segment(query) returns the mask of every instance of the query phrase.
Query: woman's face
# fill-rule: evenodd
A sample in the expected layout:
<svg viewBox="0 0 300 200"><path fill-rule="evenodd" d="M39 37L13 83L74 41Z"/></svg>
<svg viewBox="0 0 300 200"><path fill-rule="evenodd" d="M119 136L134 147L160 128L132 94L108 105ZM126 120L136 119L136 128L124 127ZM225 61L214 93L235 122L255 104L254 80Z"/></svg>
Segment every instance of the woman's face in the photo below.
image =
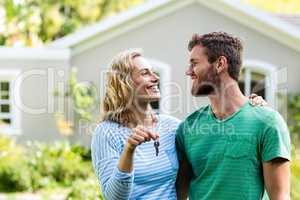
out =
<svg viewBox="0 0 300 200"><path fill-rule="evenodd" d="M143 101L147 102L156 101L160 99L160 92L158 86L159 82L159 78L154 72L151 66L146 59L141 56L138 56L133 59L134 67L134 69L132 75L132 79L134 83L135 89L136 94L139 99L139 101Z"/></svg>

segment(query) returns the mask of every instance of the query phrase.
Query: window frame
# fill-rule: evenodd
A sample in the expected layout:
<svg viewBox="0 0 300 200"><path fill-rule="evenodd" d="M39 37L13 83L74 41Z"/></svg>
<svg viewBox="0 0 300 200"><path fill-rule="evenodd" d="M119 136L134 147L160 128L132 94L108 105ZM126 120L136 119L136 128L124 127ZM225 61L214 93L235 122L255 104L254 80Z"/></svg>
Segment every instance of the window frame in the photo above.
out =
<svg viewBox="0 0 300 200"><path fill-rule="evenodd" d="M18 135L22 134L21 127L21 120L20 111L17 107L17 102L19 102L19 96L20 89L16 87L16 86L15 82L18 76L19 74L20 76L21 71L17 69L0 69L0 82L6 81L9 82L9 95L8 104L10 107L9 120L10 118L11 122L9 126L1 127L0 125L0 131L2 134L9 135ZM0 112L0 115L7 115L5 114L4 114Z"/></svg>
<svg viewBox="0 0 300 200"><path fill-rule="evenodd" d="M277 76L276 72L279 68L269 63L263 61L257 60L246 60L243 65L243 67L245 70L245 90L245 95L250 95L251 91L251 72L254 72L259 73L265 75L265 99L271 107L276 109L277 107L276 93L277 89Z"/></svg>
<svg viewBox="0 0 300 200"><path fill-rule="evenodd" d="M171 68L168 64L152 58L147 58L149 57L145 58L148 60L153 69L159 73L160 77L160 91L161 97L159 101L159 109L155 110L159 113L164 114L169 114L169 113L171 110L171 104L170 100L168 101L164 101L163 98L170 96L171 92L170 84L171 82ZM163 103L163 108L162 110L161 103L162 101Z"/></svg>

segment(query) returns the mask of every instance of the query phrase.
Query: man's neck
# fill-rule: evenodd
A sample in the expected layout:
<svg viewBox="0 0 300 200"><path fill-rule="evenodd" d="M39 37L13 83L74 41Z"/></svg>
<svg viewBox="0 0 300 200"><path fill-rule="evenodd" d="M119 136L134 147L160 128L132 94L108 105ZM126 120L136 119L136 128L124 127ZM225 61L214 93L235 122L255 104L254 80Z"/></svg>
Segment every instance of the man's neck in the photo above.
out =
<svg viewBox="0 0 300 200"><path fill-rule="evenodd" d="M246 103L248 99L241 92L238 85L235 81L232 80L226 84L223 85L219 87L218 88L216 93L212 95L208 95L211 103L212 110L215 116L220 119L223 119L231 115L239 110Z"/></svg>

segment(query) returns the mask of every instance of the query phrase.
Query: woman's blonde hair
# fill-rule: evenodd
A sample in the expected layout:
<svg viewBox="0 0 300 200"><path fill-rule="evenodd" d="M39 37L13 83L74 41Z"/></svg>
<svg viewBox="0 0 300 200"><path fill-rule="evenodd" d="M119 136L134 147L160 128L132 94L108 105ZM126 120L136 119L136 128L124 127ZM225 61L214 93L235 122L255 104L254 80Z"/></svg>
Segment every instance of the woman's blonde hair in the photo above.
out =
<svg viewBox="0 0 300 200"><path fill-rule="evenodd" d="M141 52L137 50L127 50L118 54L111 62L109 71L107 75L107 82L106 87L105 96L102 103L102 120L111 120L122 124L127 125L132 122L135 122L134 114L130 111L129 107L133 104L134 92L134 87L132 79L132 73L134 69L133 59L138 56L142 56Z"/></svg>

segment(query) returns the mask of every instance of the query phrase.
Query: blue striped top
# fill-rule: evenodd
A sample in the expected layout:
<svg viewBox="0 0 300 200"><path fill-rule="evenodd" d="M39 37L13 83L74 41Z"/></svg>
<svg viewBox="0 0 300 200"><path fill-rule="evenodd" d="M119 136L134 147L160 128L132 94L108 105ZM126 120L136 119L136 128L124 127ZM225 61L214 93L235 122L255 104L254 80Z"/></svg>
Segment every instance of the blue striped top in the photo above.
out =
<svg viewBox="0 0 300 200"><path fill-rule="evenodd" d="M92 142L91 146L92 150L92 162L101 187L102 195L108 200L158 200L156 199L172 200L176 200L175 182L178 169L178 163L175 145L175 133L180 121L173 117L165 115L158 115L158 122L154 130L160 134L160 139L159 154L156 158L153 141L147 142L140 145L135 150L133 171L130 173L123 172L118 169L118 162L128 137L131 133L131 129L111 121L103 121L98 125L92 138Z"/></svg>

